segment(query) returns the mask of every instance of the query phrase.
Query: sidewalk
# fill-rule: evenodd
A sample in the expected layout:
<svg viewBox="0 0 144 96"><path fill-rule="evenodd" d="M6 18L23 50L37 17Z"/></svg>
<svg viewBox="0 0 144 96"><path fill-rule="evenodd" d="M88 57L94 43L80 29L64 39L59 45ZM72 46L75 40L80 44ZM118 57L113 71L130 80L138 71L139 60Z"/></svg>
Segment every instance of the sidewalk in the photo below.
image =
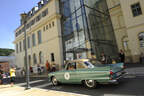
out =
<svg viewBox="0 0 144 96"><path fill-rule="evenodd" d="M9 85L0 85L0 96L87 96L82 94L77 94L65 92L55 91L51 90L47 90L36 88L32 88L28 90L24 90L26 89L24 87L20 87L16 86L12 87Z"/></svg>

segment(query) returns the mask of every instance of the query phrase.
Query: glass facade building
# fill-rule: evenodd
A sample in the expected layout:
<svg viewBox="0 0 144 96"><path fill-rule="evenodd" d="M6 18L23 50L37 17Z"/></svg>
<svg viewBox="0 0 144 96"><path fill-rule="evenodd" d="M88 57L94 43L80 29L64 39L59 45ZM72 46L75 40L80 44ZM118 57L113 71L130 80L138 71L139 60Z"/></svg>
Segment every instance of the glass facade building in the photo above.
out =
<svg viewBox="0 0 144 96"><path fill-rule="evenodd" d="M108 9L106 0L60 0L60 4L62 17L62 32L63 40L64 56L65 60L70 60L82 58L90 58L88 54L95 55L99 60L101 52L104 52L107 56L116 57L118 49L117 48L116 41L113 28Z"/></svg>

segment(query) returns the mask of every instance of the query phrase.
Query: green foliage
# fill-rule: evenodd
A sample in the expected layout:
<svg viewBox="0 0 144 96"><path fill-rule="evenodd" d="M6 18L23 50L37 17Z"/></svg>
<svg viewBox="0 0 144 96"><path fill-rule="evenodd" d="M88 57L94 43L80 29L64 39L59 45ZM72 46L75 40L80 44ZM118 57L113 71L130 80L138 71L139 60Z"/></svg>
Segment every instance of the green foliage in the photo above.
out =
<svg viewBox="0 0 144 96"><path fill-rule="evenodd" d="M12 49L4 49L0 48L0 56L7 56L14 52L14 50Z"/></svg>

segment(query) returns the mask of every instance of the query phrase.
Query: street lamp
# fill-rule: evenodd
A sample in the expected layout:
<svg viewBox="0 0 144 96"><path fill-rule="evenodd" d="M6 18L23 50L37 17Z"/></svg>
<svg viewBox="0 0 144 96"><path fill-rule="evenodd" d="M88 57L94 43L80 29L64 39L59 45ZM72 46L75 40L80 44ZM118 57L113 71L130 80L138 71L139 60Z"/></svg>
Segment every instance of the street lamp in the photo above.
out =
<svg viewBox="0 0 144 96"><path fill-rule="evenodd" d="M29 85L30 77L28 76L30 76L29 72L30 74L29 69L29 63L27 63L27 49L26 36L26 27L27 19L26 21L27 14L26 13L22 13L21 15L22 19L22 23L24 24L24 39L25 43L24 41L25 45L25 48L24 46L25 52L25 58L26 72L26 79L27 85L25 89L27 90L30 89L30 83Z"/></svg>

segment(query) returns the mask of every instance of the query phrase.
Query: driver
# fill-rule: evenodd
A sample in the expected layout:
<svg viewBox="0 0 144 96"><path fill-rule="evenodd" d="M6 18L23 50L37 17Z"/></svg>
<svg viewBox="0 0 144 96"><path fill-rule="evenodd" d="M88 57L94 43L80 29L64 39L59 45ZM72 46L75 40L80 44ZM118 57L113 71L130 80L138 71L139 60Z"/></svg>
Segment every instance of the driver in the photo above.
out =
<svg viewBox="0 0 144 96"><path fill-rule="evenodd" d="M70 65L68 69L69 70L74 70L74 68L75 70L74 65Z"/></svg>

